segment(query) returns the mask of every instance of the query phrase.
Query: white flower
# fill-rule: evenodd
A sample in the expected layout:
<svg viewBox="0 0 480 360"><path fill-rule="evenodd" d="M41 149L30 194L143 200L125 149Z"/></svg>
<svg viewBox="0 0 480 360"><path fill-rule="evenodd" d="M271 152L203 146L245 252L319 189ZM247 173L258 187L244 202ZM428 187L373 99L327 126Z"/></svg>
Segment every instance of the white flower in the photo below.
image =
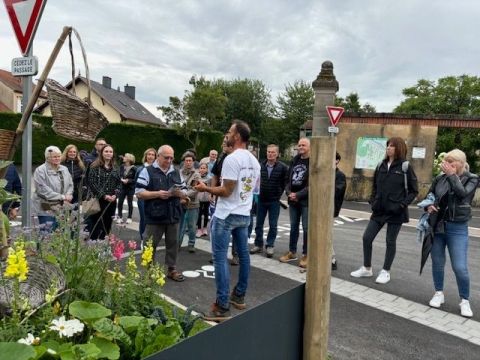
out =
<svg viewBox="0 0 480 360"><path fill-rule="evenodd" d="M51 331L52 330L58 331L60 338L64 337L71 337L77 333L82 332L84 328L84 324L76 319L69 320L65 320L64 315L58 319L52 321L52 326L50 326Z"/></svg>
<svg viewBox="0 0 480 360"><path fill-rule="evenodd" d="M38 337L34 337L33 334L29 333L28 334L26 338L19 339L17 342L22 344L29 345L38 345L40 342L40 338Z"/></svg>

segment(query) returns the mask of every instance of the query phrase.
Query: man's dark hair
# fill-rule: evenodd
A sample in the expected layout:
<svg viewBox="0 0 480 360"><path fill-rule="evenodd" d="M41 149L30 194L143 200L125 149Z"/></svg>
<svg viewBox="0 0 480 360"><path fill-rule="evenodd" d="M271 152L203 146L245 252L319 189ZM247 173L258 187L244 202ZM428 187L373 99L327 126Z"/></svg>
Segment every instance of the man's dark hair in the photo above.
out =
<svg viewBox="0 0 480 360"><path fill-rule="evenodd" d="M244 143L248 142L250 137L250 129L247 123L241 120L236 119L232 121L232 124L234 124L236 130L239 134L241 138Z"/></svg>
<svg viewBox="0 0 480 360"><path fill-rule="evenodd" d="M341 156L337 151L336 153L336 160L340 161L341 160Z"/></svg>

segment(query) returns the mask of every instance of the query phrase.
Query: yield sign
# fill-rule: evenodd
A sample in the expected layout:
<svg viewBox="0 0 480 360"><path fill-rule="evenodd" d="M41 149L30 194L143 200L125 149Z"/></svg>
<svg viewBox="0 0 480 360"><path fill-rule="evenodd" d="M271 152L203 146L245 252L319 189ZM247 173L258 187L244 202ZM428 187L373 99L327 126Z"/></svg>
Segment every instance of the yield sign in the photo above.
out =
<svg viewBox="0 0 480 360"><path fill-rule="evenodd" d="M11 22L20 47L22 54L27 55L34 37L40 19L47 0L4 0L5 5Z"/></svg>
<svg viewBox="0 0 480 360"><path fill-rule="evenodd" d="M326 106L327 113L331 123L334 127L336 126L344 112L344 108L340 107L330 106Z"/></svg>

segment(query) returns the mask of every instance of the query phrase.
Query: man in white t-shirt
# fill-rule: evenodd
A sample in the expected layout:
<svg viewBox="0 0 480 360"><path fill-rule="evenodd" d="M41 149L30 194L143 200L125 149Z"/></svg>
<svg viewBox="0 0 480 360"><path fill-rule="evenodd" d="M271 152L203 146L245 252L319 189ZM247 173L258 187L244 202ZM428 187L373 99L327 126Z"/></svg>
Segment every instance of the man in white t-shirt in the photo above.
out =
<svg viewBox="0 0 480 360"><path fill-rule="evenodd" d="M236 308L242 310L246 307L244 298L247 290L250 267L250 262L248 246L248 230L254 190L259 187L260 173L260 166L256 158L246 149L250 134L249 126L244 121L234 120L226 135L226 143L233 148L233 152L224 160L221 174L222 182L220 186L210 187L201 182L195 187L199 191L206 191L218 197L216 208L212 221L211 241L214 260L216 287L216 301L213 305L210 313L204 316L205 320L220 322L230 318L230 303ZM231 294L229 292L230 275L227 258L230 236L236 245L240 263L238 281Z"/></svg>

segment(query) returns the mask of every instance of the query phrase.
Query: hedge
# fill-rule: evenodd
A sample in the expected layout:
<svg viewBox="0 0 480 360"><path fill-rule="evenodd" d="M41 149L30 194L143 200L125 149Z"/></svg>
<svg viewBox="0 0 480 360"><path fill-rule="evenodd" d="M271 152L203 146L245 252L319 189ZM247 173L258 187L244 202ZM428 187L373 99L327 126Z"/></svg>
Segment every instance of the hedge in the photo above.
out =
<svg viewBox="0 0 480 360"><path fill-rule="evenodd" d="M146 126L122 124L109 124L98 136L106 139L113 147L117 155L128 152L135 155L137 164L141 161L144 151L148 148L152 147L156 149L163 144L169 144L174 148L176 161L179 162L182 155L187 149L192 147L190 143L182 136L178 135L175 130L162 128L154 126ZM47 146L52 145L58 146L62 150L69 144L74 144L81 150L83 149L89 152L93 149L94 143L81 142L68 139L55 134L51 127L52 123L52 118L33 114L33 120L32 143L32 163L36 164L40 164L44 162L44 151ZM216 131L200 132L200 143L196 150L200 158L208 155L210 149L216 149L220 150L223 137L223 133ZM16 129L21 118L21 114L0 112L0 128L5 129L12 130ZM21 164L21 147L15 155L14 160L17 165Z"/></svg>

